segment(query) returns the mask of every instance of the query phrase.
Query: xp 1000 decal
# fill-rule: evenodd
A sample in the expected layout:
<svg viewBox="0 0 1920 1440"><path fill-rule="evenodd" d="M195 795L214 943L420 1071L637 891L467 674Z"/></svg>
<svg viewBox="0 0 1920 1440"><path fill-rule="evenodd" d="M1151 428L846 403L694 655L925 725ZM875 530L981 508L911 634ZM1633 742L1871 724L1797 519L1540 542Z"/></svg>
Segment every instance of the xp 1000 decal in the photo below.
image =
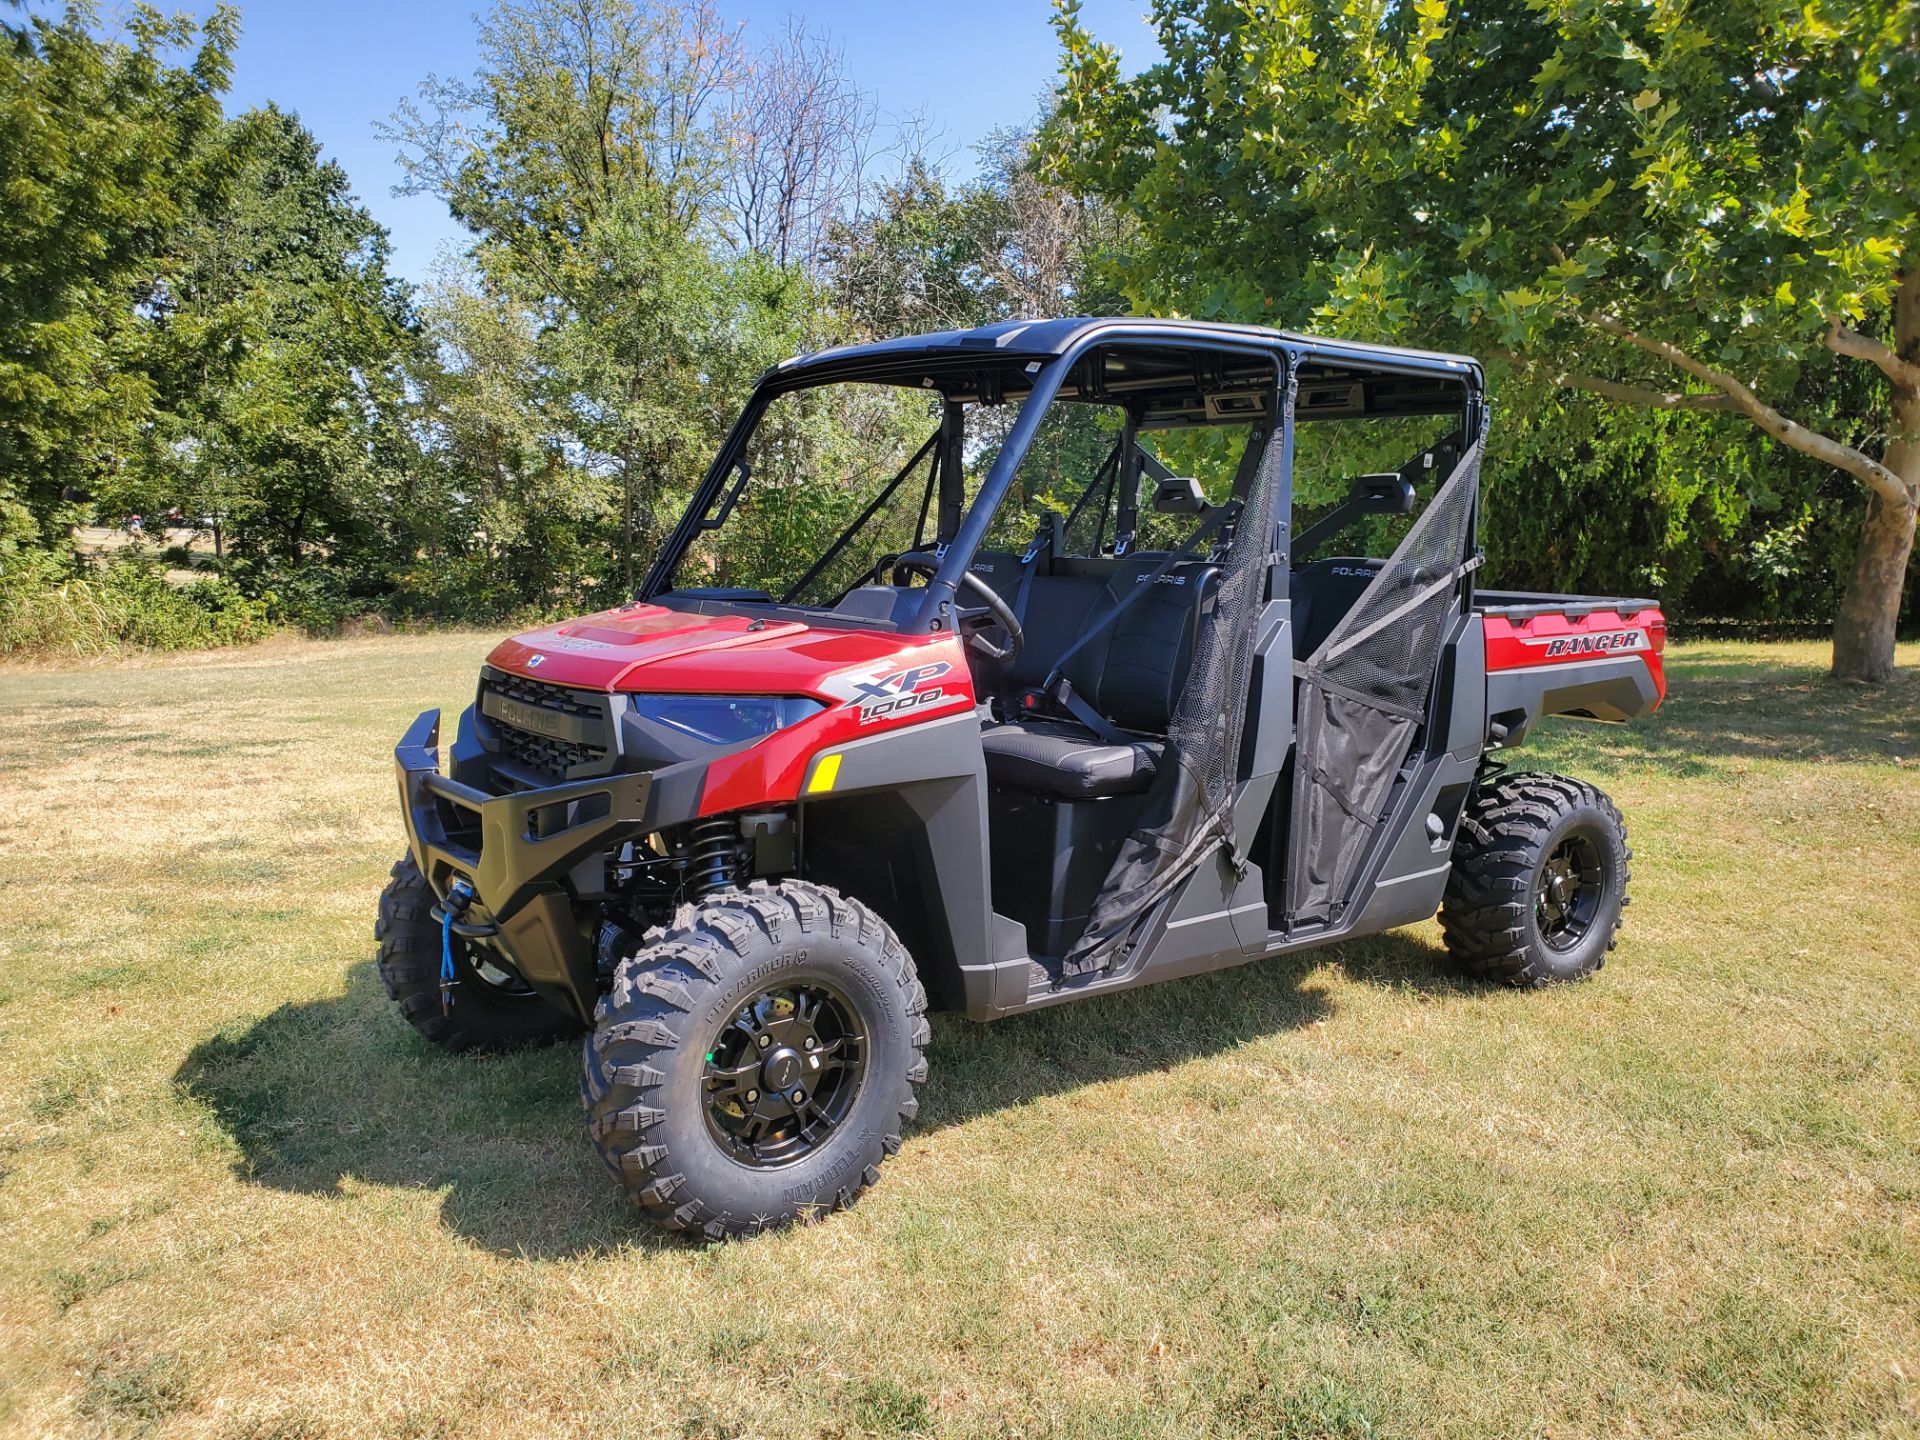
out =
<svg viewBox="0 0 1920 1440"><path fill-rule="evenodd" d="M947 661L936 661L893 672L872 681L853 681L854 695L848 703L858 705L860 724L867 724L945 703L958 697L937 684L931 684L949 673L953 667Z"/></svg>

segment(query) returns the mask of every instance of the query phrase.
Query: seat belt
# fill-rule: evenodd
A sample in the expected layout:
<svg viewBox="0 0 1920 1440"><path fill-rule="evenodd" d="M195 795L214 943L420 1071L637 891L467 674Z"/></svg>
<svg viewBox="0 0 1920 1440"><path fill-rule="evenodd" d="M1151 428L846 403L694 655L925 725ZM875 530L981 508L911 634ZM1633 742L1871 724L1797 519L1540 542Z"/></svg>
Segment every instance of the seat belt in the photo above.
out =
<svg viewBox="0 0 1920 1440"><path fill-rule="evenodd" d="M1134 587L1060 655L1042 687L1043 691L1061 704L1080 721L1109 743L1132 743L1075 691L1064 674L1067 664L1087 643L1110 627L1128 608L1142 597L1179 562L1190 557L1202 541L1236 518L1242 507L1240 502L1232 502L1221 508L1150 572L1136 581Z"/></svg>
<svg viewBox="0 0 1920 1440"><path fill-rule="evenodd" d="M1020 558L1020 576L1010 603L1016 622L1024 626L1031 587L1043 554L1050 557L1059 551L1059 515L1050 511L1046 518L1036 530L1032 540ZM1003 716L1017 714L1020 709L1006 672L1002 669L997 695Z"/></svg>
<svg viewBox="0 0 1920 1440"><path fill-rule="evenodd" d="M1107 744L1129 746L1135 742L1125 735L1074 691L1070 684L1063 678L1052 693L1074 718Z"/></svg>
<svg viewBox="0 0 1920 1440"><path fill-rule="evenodd" d="M1037 528L1032 540L1020 559L1021 574L1010 606L1017 620L1024 625L1025 611L1031 584L1037 572L1039 558L1044 553L1050 558L1059 552L1060 517L1055 512L1048 512L1047 516Z"/></svg>

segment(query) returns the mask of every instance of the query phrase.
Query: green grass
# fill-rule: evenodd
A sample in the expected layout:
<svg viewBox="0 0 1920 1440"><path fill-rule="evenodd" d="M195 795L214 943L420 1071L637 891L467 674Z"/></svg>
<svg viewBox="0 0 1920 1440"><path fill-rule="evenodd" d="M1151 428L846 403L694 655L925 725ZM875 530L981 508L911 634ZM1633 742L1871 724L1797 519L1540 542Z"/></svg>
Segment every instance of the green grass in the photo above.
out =
<svg viewBox="0 0 1920 1440"><path fill-rule="evenodd" d="M1525 757L1599 782L1629 818L1636 894L1620 950L1594 983L1520 995L1448 979L1433 926L984 1027L939 1020L923 1117L873 1193L829 1223L717 1248L659 1238L633 1220L583 1141L571 1049L466 1061L431 1052L391 1012L370 966L372 900L398 847L388 748L418 707L463 704L487 639L449 634L270 646L156 662L0 673L0 1431L23 1436L1156 1436L1403 1437L1920 1434L1920 691L1911 647L1898 685L1876 693L1827 686L1816 645L1703 645L1676 651L1669 708L1634 728L1553 726Z"/></svg>

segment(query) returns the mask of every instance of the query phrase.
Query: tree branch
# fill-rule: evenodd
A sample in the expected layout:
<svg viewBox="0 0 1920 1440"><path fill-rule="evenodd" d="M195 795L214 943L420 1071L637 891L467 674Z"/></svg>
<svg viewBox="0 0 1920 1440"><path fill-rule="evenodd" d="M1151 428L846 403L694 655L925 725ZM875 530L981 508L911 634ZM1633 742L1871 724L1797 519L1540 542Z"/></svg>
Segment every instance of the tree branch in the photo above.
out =
<svg viewBox="0 0 1920 1440"><path fill-rule="evenodd" d="M1861 451L1801 426L1759 400L1747 386L1721 371L1715 370L1668 342L1638 334L1608 315L1590 314L1584 318L1595 327L1660 358L1729 396L1737 412L1744 413L1756 426L1784 444L1855 476L1889 504L1910 508L1920 501L1896 473Z"/></svg>
<svg viewBox="0 0 1920 1440"><path fill-rule="evenodd" d="M1547 376L1549 383L1559 387L1579 390L1623 403L1663 410L1739 413L1739 407L1732 397L1718 390L1706 392L1663 391L1652 387L1625 383L1588 375L1560 372ZM1537 369L1536 363L1519 353L1493 347L1483 352L1491 358L1499 358L1526 369Z"/></svg>
<svg viewBox="0 0 1920 1440"><path fill-rule="evenodd" d="M1733 397L1720 391L1702 392L1675 392L1621 383L1598 377L1573 374L1561 374L1553 377L1553 383L1559 386L1578 390L1621 402L1655 409L1714 412L1740 412L1740 407Z"/></svg>
<svg viewBox="0 0 1920 1440"><path fill-rule="evenodd" d="M1903 358L1879 340L1843 326L1838 315L1829 316L1829 329L1825 339L1826 346L1838 354L1867 361L1877 366L1897 385L1920 391L1920 366Z"/></svg>

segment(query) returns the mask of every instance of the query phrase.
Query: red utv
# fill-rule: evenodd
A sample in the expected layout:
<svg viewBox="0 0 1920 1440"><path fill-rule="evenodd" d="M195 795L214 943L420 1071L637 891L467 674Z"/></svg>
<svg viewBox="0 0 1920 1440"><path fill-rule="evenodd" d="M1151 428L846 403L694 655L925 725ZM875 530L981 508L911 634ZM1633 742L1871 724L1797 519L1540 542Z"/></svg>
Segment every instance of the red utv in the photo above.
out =
<svg viewBox="0 0 1920 1440"><path fill-rule="evenodd" d="M1653 601L1501 593L1478 588L1475 528L1486 405L1475 361L1226 325L1061 319L910 338L793 359L765 375L631 605L506 640L490 655L441 769L438 712L422 714L395 751L408 849L380 903L381 974L413 1026L447 1050L502 1048L583 1031L588 1132L611 1173L658 1223L722 1237L851 1204L898 1145L925 1076L929 1004L985 1020L1414 923L1439 912L1450 954L1474 974L1529 987L1590 975L1611 950L1627 898L1629 849L1619 813L1582 781L1504 771L1497 757L1549 713L1621 722L1661 703L1664 623ZM1295 479L1342 500L1296 530Z"/></svg>

